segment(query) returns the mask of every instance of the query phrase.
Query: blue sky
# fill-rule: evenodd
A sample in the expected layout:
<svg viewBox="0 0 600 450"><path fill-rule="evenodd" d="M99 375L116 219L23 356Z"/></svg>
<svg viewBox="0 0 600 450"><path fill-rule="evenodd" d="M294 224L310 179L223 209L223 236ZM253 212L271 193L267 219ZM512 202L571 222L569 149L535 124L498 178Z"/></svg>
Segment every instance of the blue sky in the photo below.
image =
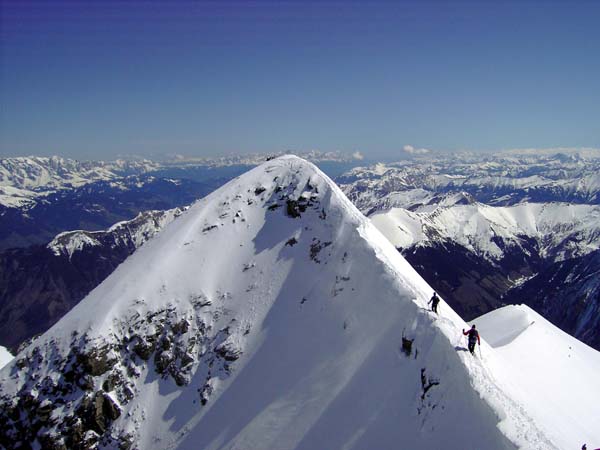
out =
<svg viewBox="0 0 600 450"><path fill-rule="evenodd" d="M264 151L320 149L362 153L371 157L400 155L405 145L441 150L492 150L527 147L600 146L600 1L543 2L474 1L470 2L314 2L214 1L210 2L56 1L1 0L0 95L0 156L56 154L83 159L109 158L127 154L152 155L177 153L193 156Z"/></svg>

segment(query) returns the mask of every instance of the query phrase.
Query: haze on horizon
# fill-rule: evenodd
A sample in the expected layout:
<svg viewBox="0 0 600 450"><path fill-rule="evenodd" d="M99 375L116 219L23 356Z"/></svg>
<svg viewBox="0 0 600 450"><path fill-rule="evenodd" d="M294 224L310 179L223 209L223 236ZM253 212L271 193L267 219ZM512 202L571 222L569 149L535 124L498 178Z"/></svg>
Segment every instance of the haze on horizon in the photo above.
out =
<svg viewBox="0 0 600 450"><path fill-rule="evenodd" d="M232 153L311 150L359 152L370 158L400 155L407 144L414 149L490 151L509 148L600 147L600 26L600 3L591 1L559 2L369 2L179 1L129 2L0 0L0 156L57 155L82 159L110 159L122 154L208 156Z"/></svg>

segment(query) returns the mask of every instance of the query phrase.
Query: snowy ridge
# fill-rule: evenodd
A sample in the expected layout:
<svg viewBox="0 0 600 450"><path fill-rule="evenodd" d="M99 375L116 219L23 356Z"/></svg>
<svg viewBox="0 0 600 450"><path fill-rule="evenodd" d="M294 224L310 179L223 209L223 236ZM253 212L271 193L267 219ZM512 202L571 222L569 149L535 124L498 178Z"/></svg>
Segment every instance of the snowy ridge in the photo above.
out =
<svg viewBox="0 0 600 450"><path fill-rule="evenodd" d="M1 425L8 439L47 445L98 445L101 449L134 444L144 449L249 448L298 449L321 448L392 448L399 444L412 449L475 447L489 449L556 448L528 416L525 407L507 396L486 366L495 356L493 350L483 342L483 362L456 348L465 324L449 307L437 319L425 310L432 291L400 254L320 170L299 158L288 156L264 163L201 200L131 256L54 327L20 353L0 374ZM410 344L400 351L403 336Z"/></svg>
<svg viewBox="0 0 600 450"><path fill-rule="evenodd" d="M174 209L165 211L147 211L139 214L133 219L129 221L123 221L115 224L105 231L90 231L78 230L61 233L54 238L47 246L57 256L63 254L68 255L70 259L74 253L79 252L86 247L91 247L105 244L108 238L113 241L112 246L125 243L132 245L135 249L139 247L182 213L184 211L178 207Z"/></svg>
<svg viewBox="0 0 600 450"><path fill-rule="evenodd" d="M600 373L600 353L558 329L526 305L510 305L489 313L475 320L482 334L495 350L497 358L490 362L490 369L501 378L511 396L523 404L530 405L527 410L539 424L545 424L545 431L560 448L576 448L587 441L593 449L600 441L600 431L598 427L600 390L592 375ZM573 399L572 392L585 392L585 395ZM556 421L556 413L561 410L561 419Z"/></svg>
<svg viewBox="0 0 600 450"><path fill-rule="evenodd" d="M419 208L416 212L395 208L387 212L373 215L371 219L377 228L398 248L407 248L417 245L430 245L447 241L453 241L491 260L498 260L502 258L507 247L522 247L523 238L532 239L536 243L540 256L558 261L588 254L600 248L600 206L561 204L557 203L545 204L525 203L509 207L495 207L477 203L465 205L450 201L450 206L445 206L441 201L440 206Z"/></svg>

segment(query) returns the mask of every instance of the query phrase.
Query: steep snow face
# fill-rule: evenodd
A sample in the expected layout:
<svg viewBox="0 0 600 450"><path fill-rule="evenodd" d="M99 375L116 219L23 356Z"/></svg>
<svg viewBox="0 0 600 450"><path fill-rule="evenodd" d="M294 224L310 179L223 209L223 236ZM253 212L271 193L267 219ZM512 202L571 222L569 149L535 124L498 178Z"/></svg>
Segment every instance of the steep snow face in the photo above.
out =
<svg viewBox="0 0 600 450"><path fill-rule="evenodd" d="M417 245L431 245L448 241L456 242L474 252L491 260L499 260L504 256L506 247L522 247L523 238L529 238L536 242L539 256L557 261L588 254L600 248L600 207L592 205L575 205L554 203L548 204L537 204L525 203L510 207L492 207L480 203L460 204L455 203L448 206L443 205L432 208L419 208L416 212L395 208L387 212L373 215L372 220L375 225L396 247L407 248Z"/></svg>
<svg viewBox="0 0 600 450"><path fill-rule="evenodd" d="M465 449L555 448L521 407L504 393L484 364L457 347L465 323L447 306L438 318L425 309L432 291L385 238L315 166L290 155L267 162L201 200L120 265L116 271L43 336L24 350L0 373L1 426L7 440L73 446L91 442L105 448L134 443L144 449L246 448L251 449L372 448ZM483 342L484 359L494 359L493 351Z"/></svg>
<svg viewBox="0 0 600 450"><path fill-rule="evenodd" d="M481 334L494 349L497 358L490 362L490 369L501 379L510 395L523 405L529 405L527 409L535 420L560 448L578 448L586 442L596 447L600 441L600 429L598 425L600 417L600 387L596 378L600 371L600 353L563 332L525 305L510 305L491 312L475 320ZM573 397L572 392L582 392L581 396Z"/></svg>
<svg viewBox="0 0 600 450"><path fill-rule="evenodd" d="M4 347L0 345L0 369L1 369L13 360L14 356Z"/></svg>

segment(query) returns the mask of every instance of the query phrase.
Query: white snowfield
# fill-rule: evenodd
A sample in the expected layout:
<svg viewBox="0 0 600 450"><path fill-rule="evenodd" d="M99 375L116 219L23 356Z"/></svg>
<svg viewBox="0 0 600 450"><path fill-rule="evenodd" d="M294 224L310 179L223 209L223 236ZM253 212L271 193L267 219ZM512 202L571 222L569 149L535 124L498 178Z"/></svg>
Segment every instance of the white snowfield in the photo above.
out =
<svg viewBox="0 0 600 450"><path fill-rule="evenodd" d="M600 446L600 385L597 378L600 373L600 353L560 330L530 308L524 305L510 305L488 313L475 320L481 334L494 349L495 357L487 362L488 366L503 383L508 394L522 405L527 405L528 414L541 426L548 437L562 449L579 449L585 442L590 450Z"/></svg>
<svg viewBox="0 0 600 450"><path fill-rule="evenodd" d="M432 242L448 240L457 242L469 249L492 260L501 258L504 254L504 250L498 246L497 239L501 239L508 246L520 246L522 237L530 238L538 243L541 256L559 260L585 255L600 248L600 207L596 205L578 205L562 203L525 203L508 207L494 207L475 202L467 205L460 204L440 205L421 208L415 212L400 208L396 208L371 216L371 220L380 231L398 248L408 248L415 245L428 245Z"/></svg>
<svg viewBox="0 0 600 450"><path fill-rule="evenodd" d="M504 356L482 340L481 355L469 355L461 330L468 325L442 301L438 317L426 309L433 291L378 230L349 202L336 185L312 164L291 155L269 161L234 180L198 202L137 251L48 332L31 346L57 342L61 354L68 354L73 331L87 334L93 343L112 342L136 332L137 319L164 308L189 318L193 328L199 321L210 335L228 331L219 346L241 355L224 371L217 371L201 359L211 348L197 355L188 385L177 386L171 378L156 375L153 360L139 362L133 399L120 405L122 413L112 426L114 432L132 433L139 449L466 449L540 449L581 448L580 439L560 439L548 431L564 417L570 418L572 407L590 396L590 391L569 388L568 397L548 391L546 397L569 400L548 416L539 416L537 399L522 396L507 384L501 367ZM16 363L11 363L0 373L1 391L15 396L24 380L9 377ZM56 356L39 364L39 379L61 377L52 364ZM210 384L206 405L201 405L199 391ZM403 336L413 342L409 353L401 350ZM586 429L590 441L598 435L597 429ZM67 405L53 411L59 417L66 413ZM102 386L102 376L94 380L96 390ZM557 362L548 357L546 369ZM16 360L33 351L30 346ZM202 298L201 309L193 303ZM597 379L597 371L587 379Z"/></svg>
<svg viewBox="0 0 600 450"><path fill-rule="evenodd" d="M14 359L13 355L5 348L6 347L1 346L0 347L0 369L1 369Z"/></svg>

